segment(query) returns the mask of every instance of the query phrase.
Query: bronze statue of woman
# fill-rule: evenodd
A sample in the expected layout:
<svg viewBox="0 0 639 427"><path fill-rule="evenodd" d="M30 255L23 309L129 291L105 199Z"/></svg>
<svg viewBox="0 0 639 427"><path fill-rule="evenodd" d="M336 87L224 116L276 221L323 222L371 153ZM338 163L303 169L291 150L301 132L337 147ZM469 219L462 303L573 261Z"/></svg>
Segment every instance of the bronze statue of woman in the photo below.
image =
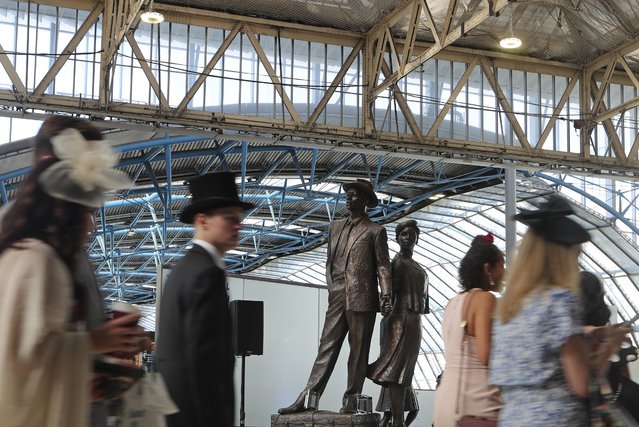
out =
<svg viewBox="0 0 639 427"><path fill-rule="evenodd" d="M410 388L421 342L421 315L428 312L427 303L427 275L424 269L412 259L414 247L418 240L420 230L415 220L409 220L396 225L396 239L401 249L392 261L393 305L392 311L386 320L385 330L380 357L368 367L367 376L376 383L389 389L393 427L402 427L406 425L403 418L405 399L405 395ZM411 412L409 422L414 420L417 408L408 408ZM416 399L409 399L415 403Z"/></svg>

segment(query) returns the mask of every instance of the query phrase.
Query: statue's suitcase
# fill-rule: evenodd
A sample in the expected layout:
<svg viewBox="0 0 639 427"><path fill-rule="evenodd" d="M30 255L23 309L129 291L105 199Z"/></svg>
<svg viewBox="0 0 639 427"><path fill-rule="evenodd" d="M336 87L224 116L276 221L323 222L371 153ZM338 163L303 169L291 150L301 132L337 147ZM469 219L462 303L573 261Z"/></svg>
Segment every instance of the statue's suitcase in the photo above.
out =
<svg viewBox="0 0 639 427"><path fill-rule="evenodd" d="M380 415L376 413L350 414L342 414L329 411L310 411L300 413L283 415L275 414L271 416L271 427L348 427L352 426L363 427L379 427Z"/></svg>

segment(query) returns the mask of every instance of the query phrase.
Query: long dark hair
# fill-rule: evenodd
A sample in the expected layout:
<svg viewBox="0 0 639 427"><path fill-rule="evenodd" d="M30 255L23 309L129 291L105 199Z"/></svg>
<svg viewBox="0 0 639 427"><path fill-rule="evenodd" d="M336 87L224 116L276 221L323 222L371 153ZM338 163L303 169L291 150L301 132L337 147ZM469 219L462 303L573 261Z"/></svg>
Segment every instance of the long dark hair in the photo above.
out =
<svg viewBox="0 0 639 427"><path fill-rule="evenodd" d="M585 325L598 326L603 326L607 324L611 313L604 299L604 290L600 278L595 274L588 271L582 271L580 274L580 282L581 296L583 307Z"/></svg>
<svg viewBox="0 0 639 427"><path fill-rule="evenodd" d="M55 158L48 158L37 163L27 178L23 181L16 197L12 202L2 220L0 231L0 253L10 248L20 249L18 242L24 239L31 238L40 240L53 247L70 271L74 271L76 257L82 251L85 240L85 213L87 208L78 204L61 200L50 196L44 192L38 182L39 177L43 171L59 160ZM84 295L79 286L74 285L76 300L82 300Z"/></svg>
<svg viewBox="0 0 639 427"><path fill-rule="evenodd" d="M492 243L492 235L479 235L474 238L468 251L460 263L459 272L459 278L461 287L464 292L474 288L484 289L484 264L488 264L494 267L500 259L501 250Z"/></svg>

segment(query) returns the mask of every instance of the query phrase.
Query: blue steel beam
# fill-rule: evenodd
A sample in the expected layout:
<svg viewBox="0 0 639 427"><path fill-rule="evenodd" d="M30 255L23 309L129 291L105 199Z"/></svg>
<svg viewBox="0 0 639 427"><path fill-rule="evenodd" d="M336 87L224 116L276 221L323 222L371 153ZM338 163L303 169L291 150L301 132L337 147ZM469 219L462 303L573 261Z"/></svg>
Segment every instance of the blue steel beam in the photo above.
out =
<svg viewBox="0 0 639 427"><path fill-rule="evenodd" d="M158 256L163 263L183 256L185 239L189 241L192 228L188 226L178 226L171 209L172 202L186 199L175 192L187 193L184 185L172 186L173 160L207 156L211 158L199 172L206 173L218 160L224 169L229 169L225 156L231 154L241 154L242 190L244 197L258 201L258 207L247 215L249 220L264 207L272 209L274 200L279 202L278 220L273 226L261 227L248 225L242 232L242 241L252 241L252 247L245 255L227 255L230 271L246 271L261 265L276 256L307 250L323 243L326 239L327 223L313 226L319 233L309 233L309 225L304 225L299 231L286 228L306 221L328 206L331 219L343 208L344 196L340 185L336 193L312 191L319 183L331 180L359 158L363 163L363 172L376 183L376 189L382 191L385 186L419 166L423 161L417 161L405 168L381 180L385 156L377 157L377 167L373 176L366 155L352 153L321 176L317 177L319 150L284 146L252 146L238 135L238 139L227 139L221 144L213 138L193 137L175 137L123 144L115 148L121 152L143 152L140 156L122 160L119 165L136 167L133 174L136 179L146 169L154 189L137 187L126 192L127 199L110 201L101 212L101 218L108 219L107 210L139 205L143 207L129 224L114 226L103 220L101 229L95 236L100 238L91 243L91 258L102 261L99 276L109 276L109 285L117 289L118 295L132 297L131 286L125 282L129 278L152 283ZM474 171L466 176L447 180L443 175L443 164L439 164L435 181L425 184L439 186L437 191L474 184L501 176L488 174L486 169ZM400 215L431 195L427 192L413 199L398 201L386 198L386 203L370 213L376 221L385 221ZM289 156L300 180L296 185L266 186L259 185L276 171ZM267 152L280 153L276 161L261 174L256 182L247 182L250 154ZM216 147L180 151L178 145L197 141L214 141ZM0 176L0 181L5 187L5 193L16 187L12 183L8 187L5 180L16 178L28 173L29 167ZM311 150L310 171L310 177L305 177L297 152ZM289 203L310 203L310 207L288 216L284 215ZM152 162L164 161L166 166L165 178L153 175ZM159 231L164 246L149 250L144 247ZM165 209L163 218L149 219L155 203L161 203ZM132 249L124 245L131 231L141 235ZM140 298L153 298L152 294L139 289ZM180 242L180 247L172 247L168 240ZM130 265L138 265L139 271L130 271ZM158 156L164 150L165 156Z"/></svg>
<svg viewBox="0 0 639 427"><path fill-rule="evenodd" d="M351 154L345 159L339 163L335 166L323 176L320 179L320 181L324 181L331 178L347 167L358 157L358 153Z"/></svg>
<svg viewBox="0 0 639 427"><path fill-rule="evenodd" d="M248 142L243 140L241 147L241 192L240 197L243 201L245 193L246 177L247 172L248 150Z"/></svg>
<svg viewBox="0 0 639 427"><path fill-rule="evenodd" d="M364 169L366 173L368 180L372 182L372 176L369 164L367 158L368 157L364 154L360 154L360 159L361 157L364 167Z"/></svg>
<svg viewBox="0 0 639 427"><path fill-rule="evenodd" d="M152 168L150 163L145 160L144 162L144 166L150 179L163 206L167 209L167 201L158 181Z"/></svg>
<svg viewBox="0 0 639 427"><path fill-rule="evenodd" d="M632 221L628 219L621 213L603 201L600 200L584 190L566 181L540 172L538 172L533 175L569 189L586 198L599 206L616 219L621 222L631 230L634 234L639 234L639 229ZM530 176L529 172L524 175Z"/></svg>
<svg viewBox="0 0 639 427"><path fill-rule="evenodd" d="M378 157L378 159L377 166L375 175L374 182L372 182L375 188L378 188L378 184L381 173L381 172L383 165L384 156L382 155Z"/></svg>
<svg viewBox="0 0 639 427"><path fill-rule="evenodd" d="M8 198L6 188L4 181L0 181L0 195L2 203L3 206L7 204L8 202Z"/></svg>
<svg viewBox="0 0 639 427"><path fill-rule="evenodd" d="M377 188L381 188L384 186L401 177L407 173L413 170L417 167L421 165L426 161L423 160L416 160L404 168L400 170L389 176L380 183L379 181L377 184Z"/></svg>
<svg viewBox="0 0 639 427"><path fill-rule="evenodd" d="M270 176L280 165L287 156L290 156L290 151L286 152L282 152L275 161L270 164L262 173L257 179L255 183L260 184L266 178Z"/></svg>
<svg viewBox="0 0 639 427"><path fill-rule="evenodd" d="M316 148L312 150L311 160L310 179L309 187L312 191L315 181L315 176L317 163L318 155L318 149Z"/></svg>
<svg viewBox="0 0 639 427"><path fill-rule="evenodd" d="M306 185L306 180L304 176L303 175L299 160L295 151L294 150L291 156L296 169L302 186L304 190L310 198L309 190Z"/></svg>

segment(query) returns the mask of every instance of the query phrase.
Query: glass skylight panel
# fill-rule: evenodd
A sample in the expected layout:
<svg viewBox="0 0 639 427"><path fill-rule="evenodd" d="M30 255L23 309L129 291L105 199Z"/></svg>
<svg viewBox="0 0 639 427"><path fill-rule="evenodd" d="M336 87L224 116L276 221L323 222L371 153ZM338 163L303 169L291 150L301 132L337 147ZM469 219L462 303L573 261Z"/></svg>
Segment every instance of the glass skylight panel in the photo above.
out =
<svg viewBox="0 0 639 427"><path fill-rule="evenodd" d="M629 303L627 299L624 295L619 288L618 283L613 279L614 286L607 287L607 290L612 296L611 300L614 301L614 304L618 309L620 313L623 317L627 319L631 317L637 312Z"/></svg>
<svg viewBox="0 0 639 427"><path fill-rule="evenodd" d="M417 364L421 367L428 367L428 369L424 369L424 371L415 369L417 374L414 378L413 384L416 389L423 389L427 390L430 389L434 389L425 374L432 372L424 354L420 353L417 359Z"/></svg>
<svg viewBox="0 0 639 427"><path fill-rule="evenodd" d="M284 280L288 280L295 281L309 283L314 283L314 277L306 273L302 270L284 278L286 279Z"/></svg>
<svg viewBox="0 0 639 427"><path fill-rule="evenodd" d="M635 307L639 306L639 290L637 287L628 276L615 276L611 281L625 294Z"/></svg>
<svg viewBox="0 0 639 427"><path fill-rule="evenodd" d="M487 230L478 225L473 224L467 221L462 222L456 224L456 225L459 229L463 230L468 233L471 237L471 241L474 236L486 234Z"/></svg>
<svg viewBox="0 0 639 427"><path fill-rule="evenodd" d="M431 264L427 258L421 254L419 253L414 253L413 256L414 261L418 263L422 268L427 269Z"/></svg>
<svg viewBox="0 0 639 427"><path fill-rule="evenodd" d="M455 243L454 246L460 250L460 252L465 253L459 247L460 244L470 241L471 236L466 232L456 227L452 226L451 227L447 227L438 231L441 233L451 237Z"/></svg>
<svg viewBox="0 0 639 427"><path fill-rule="evenodd" d="M438 321L435 327L431 322L430 316L424 316L422 319L422 327L425 334L422 338L422 346L424 345L424 341L429 346L432 351L443 351L444 347L444 343L441 334L441 326Z"/></svg>
<svg viewBox="0 0 639 427"><path fill-rule="evenodd" d="M423 246L415 247L415 252L418 253L428 260L426 265L439 264L456 260L455 254L451 253L452 248L446 247L446 244L437 239L430 235L430 239L423 239Z"/></svg>
<svg viewBox="0 0 639 427"><path fill-rule="evenodd" d="M603 240L598 236L593 236L593 240L597 243L588 243L584 244L583 249L593 260L596 260L597 264L602 268L606 270L617 270L617 264L609 257L608 252L611 248L611 246L609 242Z"/></svg>
<svg viewBox="0 0 639 427"><path fill-rule="evenodd" d="M589 252L592 250L598 251L597 261L601 263L604 268L611 270L617 270L621 265L626 272L633 274L639 273L639 267L637 263L638 258L627 253L618 246L615 240L611 240L602 229L598 232L591 232L592 240L590 244L586 245L584 249ZM610 237L621 239L618 235ZM603 259L599 259L600 255ZM595 249L590 249L594 247Z"/></svg>
<svg viewBox="0 0 639 427"><path fill-rule="evenodd" d="M433 352L429 353L426 353L425 356L426 357L428 361L430 366L431 366L433 375L432 377L433 381L438 374L443 369L443 365L440 364L440 362L436 356L436 354L439 354L440 352Z"/></svg>

